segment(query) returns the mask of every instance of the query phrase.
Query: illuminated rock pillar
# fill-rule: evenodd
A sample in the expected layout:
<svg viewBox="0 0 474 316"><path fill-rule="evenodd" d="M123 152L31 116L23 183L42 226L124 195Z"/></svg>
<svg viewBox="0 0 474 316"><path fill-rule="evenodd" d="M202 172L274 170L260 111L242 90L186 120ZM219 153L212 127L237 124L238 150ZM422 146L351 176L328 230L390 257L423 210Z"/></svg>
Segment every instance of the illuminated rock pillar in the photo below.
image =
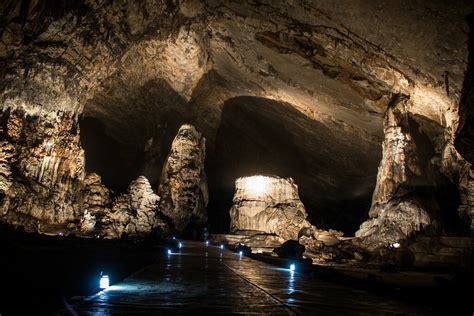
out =
<svg viewBox="0 0 474 316"><path fill-rule="evenodd" d="M378 171L377 181L373 196L372 205L369 213L370 219L363 223L356 233L356 237L362 237L364 241L372 245L386 245L406 238L431 223L431 218L416 193L417 187L422 185L422 179L426 176L420 164L418 149L409 127L408 114L406 110L407 100L403 98L394 105L388 108L385 116L384 127L383 156Z"/></svg>
<svg viewBox="0 0 474 316"><path fill-rule="evenodd" d="M208 201L208 195L207 180L204 169L205 151L205 138L191 125L183 125L179 130L172 144L170 153L164 165L158 193L161 198L160 211L171 220L176 231L181 232L191 223L195 225L203 225L207 220L207 215L206 208Z"/></svg>
<svg viewBox="0 0 474 316"><path fill-rule="evenodd" d="M277 177L257 176L248 177L238 178L235 183L236 191L233 200L233 205L230 211L230 232L238 234L274 234L279 236L286 240L298 240L300 229L312 226L306 219L307 214L303 204L299 198L297 186L291 178L286 179Z"/></svg>

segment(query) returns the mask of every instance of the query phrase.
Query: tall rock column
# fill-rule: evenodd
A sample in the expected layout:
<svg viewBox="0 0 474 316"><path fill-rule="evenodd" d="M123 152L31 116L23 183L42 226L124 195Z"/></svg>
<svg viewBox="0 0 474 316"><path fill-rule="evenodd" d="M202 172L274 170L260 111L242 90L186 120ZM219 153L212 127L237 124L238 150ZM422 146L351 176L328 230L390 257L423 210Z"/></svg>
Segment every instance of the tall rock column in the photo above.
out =
<svg viewBox="0 0 474 316"><path fill-rule="evenodd" d="M425 176L424 167L420 162L420 153L414 138L410 130L408 114L406 110L407 100L403 98L393 106L389 106L385 115L384 126L383 156L379 167L376 187L374 191L371 209L369 213L370 219L363 223L356 233L356 237L362 237L365 242L373 246L390 244L406 238L431 223L431 218L423 205L423 201L419 199L416 192L418 187L422 187Z"/></svg>
<svg viewBox="0 0 474 316"><path fill-rule="evenodd" d="M160 211L170 219L176 231L181 232L191 223L197 225L204 224L207 220L206 208L208 201L208 196L207 181L204 169L205 151L205 138L191 125L182 125L172 143L171 149L163 168L158 194L161 198Z"/></svg>

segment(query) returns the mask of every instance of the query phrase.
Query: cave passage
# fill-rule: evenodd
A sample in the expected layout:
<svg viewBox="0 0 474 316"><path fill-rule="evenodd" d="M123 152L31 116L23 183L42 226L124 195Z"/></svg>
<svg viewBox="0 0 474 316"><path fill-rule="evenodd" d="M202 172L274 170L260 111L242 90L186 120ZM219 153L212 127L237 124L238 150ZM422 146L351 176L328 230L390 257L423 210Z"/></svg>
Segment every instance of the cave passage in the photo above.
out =
<svg viewBox="0 0 474 316"><path fill-rule="evenodd" d="M86 166L86 172L95 172L101 176L105 185L119 192L125 191L131 181L142 175L146 176L156 190L162 168L170 149L173 140L180 126L190 121L190 109L186 101L169 86L164 80L157 79L146 82L144 86L132 86L119 80L113 82L106 93L99 93L85 106L83 118L80 122L81 134L81 142L85 150Z"/></svg>
<svg viewBox="0 0 474 316"><path fill-rule="evenodd" d="M215 150L205 162L209 177L210 203L208 209L212 230L227 233L230 221L228 212L232 204L235 180L239 177L259 174L293 178L298 186L301 199L309 215L308 220L317 227L338 229L350 235L354 233L360 224L367 216L376 179L377 167L381 157L381 149L379 144L368 144L351 135L331 129L321 123L307 117L289 104L262 98L242 96L228 100L223 107L221 122L217 133Z"/></svg>

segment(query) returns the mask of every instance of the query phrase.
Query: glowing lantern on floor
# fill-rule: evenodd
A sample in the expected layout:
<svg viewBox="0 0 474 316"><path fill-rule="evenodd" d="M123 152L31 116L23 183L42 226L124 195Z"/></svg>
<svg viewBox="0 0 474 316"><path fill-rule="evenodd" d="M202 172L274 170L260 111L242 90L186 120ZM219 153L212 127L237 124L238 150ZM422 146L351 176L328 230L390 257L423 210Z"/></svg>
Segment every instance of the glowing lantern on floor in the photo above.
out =
<svg viewBox="0 0 474 316"><path fill-rule="evenodd" d="M182 244L183 243L179 242L178 247L179 248L181 249L182 248Z"/></svg>
<svg viewBox="0 0 474 316"><path fill-rule="evenodd" d="M206 247L207 246L209 245L209 241L206 240L205 243Z"/></svg>
<svg viewBox="0 0 474 316"><path fill-rule="evenodd" d="M224 249L224 245L222 243L220 246L220 249Z"/></svg>
<svg viewBox="0 0 474 316"><path fill-rule="evenodd" d="M101 289L105 289L109 287L109 277L108 275L104 275L101 273L100 281L99 284L99 288Z"/></svg>
<svg viewBox="0 0 474 316"><path fill-rule="evenodd" d="M167 252L168 255L171 255L172 253L171 249L168 249Z"/></svg>
<svg viewBox="0 0 474 316"><path fill-rule="evenodd" d="M294 272L296 268L295 264L290 264L290 266L289 270L292 272Z"/></svg>

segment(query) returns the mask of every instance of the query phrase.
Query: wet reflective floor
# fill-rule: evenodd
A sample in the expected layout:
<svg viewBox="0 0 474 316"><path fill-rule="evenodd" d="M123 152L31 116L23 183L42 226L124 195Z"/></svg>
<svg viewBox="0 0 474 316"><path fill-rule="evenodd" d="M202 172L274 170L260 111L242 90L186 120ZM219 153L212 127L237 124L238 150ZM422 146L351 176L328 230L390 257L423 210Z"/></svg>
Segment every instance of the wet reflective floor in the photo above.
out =
<svg viewBox="0 0 474 316"><path fill-rule="evenodd" d="M319 280L297 272L297 266L295 272L257 261L224 249L198 242L184 241L183 247L179 252L173 253L135 273L122 281L92 296L77 300L59 314L101 315L122 314L222 314L295 314L312 315L321 314L342 315L430 314L427 310L399 301L349 287Z"/></svg>

